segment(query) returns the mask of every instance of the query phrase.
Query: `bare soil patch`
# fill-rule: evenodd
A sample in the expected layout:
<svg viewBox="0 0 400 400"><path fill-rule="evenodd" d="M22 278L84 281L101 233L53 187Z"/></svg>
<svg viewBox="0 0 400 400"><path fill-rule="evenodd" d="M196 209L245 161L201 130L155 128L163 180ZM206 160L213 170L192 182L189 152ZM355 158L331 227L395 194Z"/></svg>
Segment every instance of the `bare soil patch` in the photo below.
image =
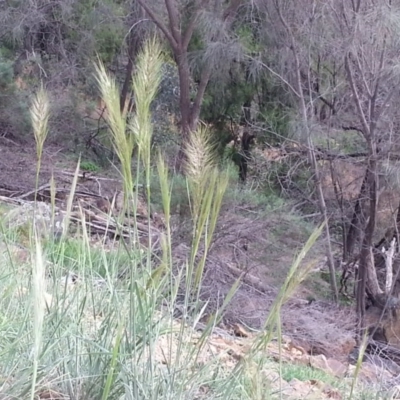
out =
<svg viewBox="0 0 400 400"><path fill-rule="evenodd" d="M213 304L212 308L221 306L224 298L237 279L241 276L241 283L235 296L228 306L224 320L226 325L233 326L239 324L250 329L262 329L272 305L291 266L296 253L302 246L307 238L307 234L303 235L303 243L294 228L284 236L277 237L273 233L276 224L289 223L280 218L264 217L251 213L243 215L225 210L221 216L215 242L208 260L203 285L203 298ZM322 354L328 357L334 356L340 359L345 359L354 346L354 329L356 317L350 306L337 306L327 301L318 300L310 302L305 298L308 291L300 284L295 296L284 305L281 318L284 332L303 346L311 354ZM321 243L317 243L305 262L319 261L317 268L326 268L321 250Z"/></svg>
<svg viewBox="0 0 400 400"><path fill-rule="evenodd" d="M37 157L34 142L22 144L17 143L6 138L0 137L0 195L10 197L19 197L35 189ZM58 191L65 191L69 190L76 166L76 164L71 154L67 155L63 153L63 149L55 146L46 146L43 152L39 177L39 187L48 184L53 175ZM121 186L117 174L112 172L102 172L102 178L111 178L106 181L102 180L90 179L90 174L87 174L88 178L81 178L79 184L84 188L90 192L105 197L111 197Z"/></svg>

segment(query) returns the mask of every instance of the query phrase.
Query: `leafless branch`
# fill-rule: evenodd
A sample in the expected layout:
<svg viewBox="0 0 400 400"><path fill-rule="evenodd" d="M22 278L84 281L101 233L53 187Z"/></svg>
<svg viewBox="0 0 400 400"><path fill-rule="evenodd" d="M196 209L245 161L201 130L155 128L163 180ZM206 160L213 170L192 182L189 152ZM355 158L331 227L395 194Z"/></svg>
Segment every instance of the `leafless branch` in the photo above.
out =
<svg viewBox="0 0 400 400"><path fill-rule="evenodd" d="M147 0L137 0L140 5L146 12L157 26L163 33L169 42L171 46L173 49L177 49L179 43L176 39L171 33L162 21L160 17L156 15L156 14L151 8L148 4Z"/></svg>

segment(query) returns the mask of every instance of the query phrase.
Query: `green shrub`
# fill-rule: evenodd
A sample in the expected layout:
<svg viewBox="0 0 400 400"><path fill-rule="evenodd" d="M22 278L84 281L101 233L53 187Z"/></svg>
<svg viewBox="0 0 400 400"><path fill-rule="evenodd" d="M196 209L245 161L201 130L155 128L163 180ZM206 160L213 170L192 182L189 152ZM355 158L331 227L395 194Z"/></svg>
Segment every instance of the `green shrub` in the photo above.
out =
<svg viewBox="0 0 400 400"><path fill-rule="evenodd" d="M313 368L309 366L284 363L282 365L282 378L288 382L290 382L293 378L302 381L315 380L327 383L333 386L338 387L340 386L340 382L335 378L327 373L321 370Z"/></svg>
<svg viewBox="0 0 400 400"><path fill-rule="evenodd" d="M0 54L0 88L2 91L6 91L10 90L13 83L13 71L12 62L6 60L2 58L1 53Z"/></svg>
<svg viewBox="0 0 400 400"><path fill-rule="evenodd" d="M100 168L98 165L91 161L82 161L80 165L81 170L91 172L97 172L101 169Z"/></svg>

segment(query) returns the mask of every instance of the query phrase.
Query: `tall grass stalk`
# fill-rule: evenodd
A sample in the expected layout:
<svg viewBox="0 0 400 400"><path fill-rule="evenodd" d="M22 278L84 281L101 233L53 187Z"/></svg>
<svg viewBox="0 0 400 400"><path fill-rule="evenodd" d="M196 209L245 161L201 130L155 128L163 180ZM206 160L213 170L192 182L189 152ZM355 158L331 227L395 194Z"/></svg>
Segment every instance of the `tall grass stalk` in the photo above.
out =
<svg viewBox="0 0 400 400"><path fill-rule="evenodd" d="M364 332L364 335L361 344L357 360L356 367L352 381L349 397L349 400L353 399L355 387L358 379L359 374L361 370L362 364L367 346L368 342L368 336L367 332Z"/></svg>
<svg viewBox="0 0 400 400"><path fill-rule="evenodd" d="M33 267L32 293L33 311L33 336L34 340L33 349L33 366L32 377L31 400L35 399L35 392L38 368L41 349L43 329L45 309L46 307L44 294L45 295L46 290L45 269L45 263L43 257L42 250L38 235L35 228L35 258L32 263Z"/></svg>
<svg viewBox="0 0 400 400"><path fill-rule="evenodd" d="M171 188L169 182L168 169L163 158L161 154L159 153L157 168L161 190L162 204L164 215L165 228L166 232L162 237L162 257L163 263L169 271L172 271L172 248L171 225L170 226L171 218Z"/></svg>
<svg viewBox="0 0 400 400"><path fill-rule="evenodd" d="M62 237L64 241L66 238L68 233L71 216L76 189L78 182L79 173L80 165L80 156L79 156L72 182L70 190L67 201L66 210L65 216L63 222L63 226Z"/></svg>
<svg viewBox="0 0 400 400"><path fill-rule="evenodd" d="M229 180L228 173L218 170L215 149L209 131L205 125L200 125L198 129L192 132L189 137L189 140L185 147L186 156L185 169L187 178L193 224L191 251L188 267L188 275L193 278L193 287L198 297L206 260L216 225L222 202ZM198 261L200 250L201 250L202 254Z"/></svg>
<svg viewBox="0 0 400 400"><path fill-rule="evenodd" d="M177 344L174 352L172 352L172 336L169 343L170 386L180 393L186 392L182 380L182 372L191 362L195 363L214 327L218 322L238 287L239 281L237 281L228 294L221 308L213 315L209 316L208 321L201 335L196 338L197 344L194 348L187 345L193 340L194 331L188 330L188 321L194 328L204 315L207 305L200 301L201 282L208 253L211 243L222 201L228 182L228 177L225 173L218 170L213 146L210 137L210 133L203 124L199 129L191 133L186 148L186 163L185 167L188 193L191 206L192 226L191 248L185 269L180 271L176 280L172 263L170 223L170 204L172 187L168 184L168 175L165 165L160 155L158 169L166 226L167 237L166 241L165 260L170 266L170 279L171 295L170 299L171 315L171 332L173 328L173 314L175 301L182 273L185 273L184 291L182 308L183 312L176 339Z"/></svg>
<svg viewBox="0 0 400 400"><path fill-rule="evenodd" d="M138 157L136 171L136 176L139 176L141 164L143 165L146 177L146 188L148 211L148 238L146 260L141 271L137 270L137 265L131 265L130 276L129 305L130 305L128 329L131 340L127 340L126 344L133 355L133 361L132 365L135 375L139 375L137 362L140 350L136 338L141 336L141 342L147 346L149 367L148 371L151 382L154 374L153 355L154 341L157 336L157 329L152 320L160 301L158 292L163 283L163 271L166 265L151 270L151 261L152 257L150 208L151 146L152 128L150 106L157 92L161 76L161 68L162 64L161 47L157 40L153 38L146 41L137 57L136 72L132 78L132 86L135 97L135 111L127 124L127 115L120 111L119 93L115 80L108 76L102 63L96 67L97 79L107 110L114 147L121 163L121 172L124 188L124 209L122 213L133 211L133 225L136 247L140 249L139 240L139 233L137 229L136 212L138 197L137 190L134 195L134 180L131 160L135 144L138 149ZM138 275L142 275L144 279L143 283L138 282ZM136 386L134 396L141 396ZM138 319L142 320L142 324L138 323Z"/></svg>
<svg viewBox="0 0 400 400"><path fill-rule="evenodd" d="M138 158L142 160L146 179L146 193L148 213L148 227L149 231L148 242L148 251L151 252L152 245L151 224L151 193L150 189L151 173L151 142L153 129L151 119L151 112L150 107L157 93L161 79L161 71L163 60L161 43L154 37L144 42L140 55L137 60L136 68L136 72L132 78L132 89L135 94L135 114L131 120L129 128L136 141L138 148ZM147 259L150 262L150 253ZM138 169L137 174L140 174Z"/></svg>
<svg viewBox="0 0 400 400"><path fill-rule="evenodd" d="M33 269L32 274L33 327L33 336L34 340L33 349L33 365L32 376L31 399L35 399L35 393L39 359L41 348L44 319L44 314L46 305L44 296L46 287L45 272L45 264L43 258L41 245L39 241L39 237L38 228L36 224L36 212L37 190L39 186L39 179L44 143L48 134L48 122L50 113L50 109L48 96L42 85L32 101L30 109L30 113L36 146L37 159L34 202L33 217L33 221L30 239L33 239L35 244L35 258L32 262Z"/></svg>
<svg viewBox="0 0 400 400"><path fill-rule="evenodd" d="M105 103L106 109L106 117L110 127L110 131L112 138L114 149L121 163L121 174L123 179L124 201L124 205L125 211L128 206L129 199L131 199L134 186L131 168L131 162L134 145L134 136L127 132L127 115L121 111L119 89L115 79L108 74L103 63L99 60L95 66L96 72L96 79L101 92L102 98Z"/></svg>
<svg viewBox="0 0 400 400"><path fill-rule="evenodd" d="M51 212L51 226L54 232L55 224L55 220L56 200L56 184L55 182L53 173L52 173L50 181L50 192Z"/></svg>

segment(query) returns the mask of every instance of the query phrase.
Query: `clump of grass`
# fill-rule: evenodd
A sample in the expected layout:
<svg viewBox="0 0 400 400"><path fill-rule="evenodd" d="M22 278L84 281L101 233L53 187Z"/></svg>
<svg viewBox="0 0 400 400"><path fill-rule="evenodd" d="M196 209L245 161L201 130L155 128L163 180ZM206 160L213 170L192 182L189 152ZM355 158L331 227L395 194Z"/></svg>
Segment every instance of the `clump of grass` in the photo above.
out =
<svg viewBox="0 0 400 400"><path fill-rule="evenodd" d="M125 206L126 207L134 186L131 168L131 162L134 145L134 136L127 133L127 126L126 113L122 113L120 104L119 89L114 78L110 77L101 61L95 65L96 71L96 79L106 106L108 122L111 128L110 131L114 149L121 163L123 183Z"/></svg>
<svg viewBox="0 0 400 400"><path fill-rule="evenodd" d="M192 132L187 146L185 187L193 223L190 240L191 244L190 254L184 266L174 265L172 254L171 202L173 187L166 165L160 154L157 164L160 193L166 228L161 237L161 252L153 254L150 244L145 252L136 241L122 244L117 252L102 248L94 251L84 223L86 218L82 212L78 243L67 239L69 217L79 169L78 162L67 206L67 223L62 237L56 242L49 241L44 248L35 234L31 242L32 263L25 265L15 265L10 254L0 273L0 394L11 398L42 397L52 391L53 396L88 399L178 399L221 398L225 399L264 398L264 385L258 368L264 348L274 335L280 336L280 314L282 305L309 271L309 266L300 267L302 260L319 235L321 228L313 234L295 261L264 326L264 331L256 341L248 355L232 370L214 357L204 358L205 345L237 287L239 280L233 286L220 309L211 317L201 333L193 329L204 315L205 305L199 297L205 265L230 175L218 168L207 128L201 125L198 131ZM150 121L150 104L157 90L161 54L160 45L151 38L138 56L138 68L133 80L137 112L127 121L127 115L120 110L118 89L115 80L109 77L101 63L97 68L97 78L107 109L111 134L120 161L127 206L134 200L133 188L143 167L150 206L152 165L150 155L152 128ZM38 157L41 157L47 124L39 118L37 124ZM139 161L132 173L131 157L134 146L138 147ZM80 279L71 283L64 274L71 266ZM129 271L121 281L118 276L121 261ZM32 287L32 297L25 296L25 289ZM45 291L51 296L51 300L44 302ZM176 319L176 310L181 312L180 320ZM131 227L135 231L135 216ZM137 229L132 236L140 236ZM0 240L7 240L4 234Z"/></svg>
<svg viewBox="0 0 400 400"><path fill-rule="evenodd" d="M167 302L170 315L163 316L170 322L169 344L168 348L170 371L166 390L184 393L185 388L180 383L184 377L182 370L186 364L195 362L200 346L190 349L183 339L186 330L186 319L179 326L178 340L179 344L175 350L171 339L174 308L179 286L183 276L182 271L176 276L172 263L170 218L171 186L165 164L160 157L158 164L159 183L166 226L166 232L161 239L162 247L162 254L159 266L155 268L152 262L151 244L150 239L145 262L133 265L130 272L129 303L128 320L122 323L131 332L129 336L143 338L140 345L135 341L124 339L122 345L127 346L135 361L133 365L133 373L150 385L154 382L154 378L159 376L154 360L154 349L156 341L160 338L160 323L156 323L156 315L165 299L162 293L171 293ZM150 114L150 105L155 96L160 79L161 61L161 46L152 38L144 45L137 64L137 71L133 79L133 89L135 93L136 111L130 118L130 122L127 127L126 118L120 111L114 81L106 75L104 67L100 66L97 71L99 84L104 98L109 96L105 103L110 105L109 121L117 154L120 159L126 200L130 200L133 186L130 157L134 144L138 149L138 162L135 173L138 177L143 166L148 203L150 208L151 188L151 168L150 149L152 130ZM204 130L192 133L192 141L198 139L190 149L189 159L191 172L188 176L187 187L193 202L194 234L192 255L185 270L186 293L184 293L184 308L188 308L188 304L191 300L193 281L199 286L207 249L209 248L225 187L214 165L206 165L207 159L200 161L200 153L195 146L201 146L201 156L206 155L209 149ZM196 257L202 241L206 253L199 263ZM198 309L196 318L200 318L203 311ZM146 357L141 353L145 347ZM191 355L188 361L186 351ZM147 365L143 371L143 362ZM173 358L174 364L170 365ZM143 281L137 278L143 277ZM141 396L135 392L135 396Z"/></svg>
<svg viewBox="0 0 400 400"><path fill-rule="evenodd" d="M96 164L90 161L82 161L80 166L81 170L91 172L98 172L100 169L100 167Z"/></svg>
<svg viewBox="0 0 400 400"><path fill-rule="evenodd" d="M335 387L340 387L339 381L332 376L325 372L321 370L316 369L309 366L284 363L281 368L281 378L289 382L293 379L297 379L301 381L316 380L329 384Z"/></svg>
<svg viewBox="0 0 400 400"><path fill-rule="evenodd" d="M191 253L189 264L189 275L194 274L194 287L198 289L202 277L206 260L225 192L227 188L229 178L227 173L218 169L215 153L210 137L210 133L205 126L200 126L197 130L191 133L189 140L185 148L186 154L185 170L187 175L188 189L193 226ZM201 243L204 243L203 255L196 266L196 258L199 253Z"/></svg>

